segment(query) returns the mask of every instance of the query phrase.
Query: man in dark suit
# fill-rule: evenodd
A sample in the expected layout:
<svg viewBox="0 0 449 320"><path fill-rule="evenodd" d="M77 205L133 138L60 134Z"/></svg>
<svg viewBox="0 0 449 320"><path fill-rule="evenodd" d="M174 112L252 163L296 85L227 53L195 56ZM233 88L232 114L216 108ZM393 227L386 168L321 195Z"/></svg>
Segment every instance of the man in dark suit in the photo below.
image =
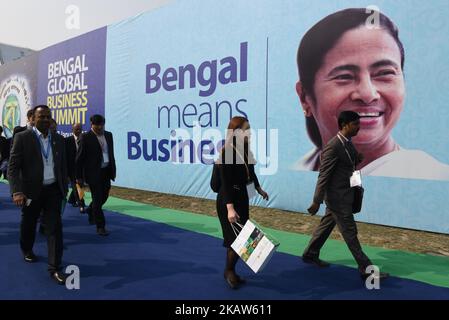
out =
<svg viewBox="0 0 449 320"><path fill-rule="evenodd" d="M73 135L65 138L67 158L67 162L68 174L70 179L72 190L69 197L68 202L75 207L80 207L80 212L84 212L84 199L80 199L76 185L76 175L75 164L77 151L79 147L80 137L82 131L82 127L80 123L77 123L72 126L72 131Z"/></svg>
<svg viewBox="0 0 449 320"><path fill-rule="evenodd" d="M34 127L34 122L33 117L34 109L31 109L27 111L27 124L24 126L17 126L13 129L13 133L12 137L8 138L9 140L9 149L11 149L13 145L13 141L16 134L20 132L24 131L28 129L32 129L33 125Z"/></svg>
<svg viewBox="0 0 449 320"><path fill-rule="evenodd" d="M75 164L77 181L82 187L85 181L90 187L92 198L92 202L86 210L89 215L89 219L93 218L97 227L97 233L102 236L110 234L105 228L105 219L102 207L108 198L111 185L111 180L115 180L116 172L112 133L104 130L105 120L103 116L97 114L90 117L91 127L91 131L81 134L80 143Z"/></svg>
<svg viewBox="0 0 449 320"><path fill-rule="evenodd" d="M363 159L363 155L357 152L350 139L357 134L360 128L360 116L354 111L342 111L338 118L338 125L340 130L336 136L330 140L323 150L313 202L308 211L313 215L317 213L324 199L326 203L326 212L319 225L315 230L308 246L303 253L303 262L315 264L320 267L326 267L330 264L319 259L320 250L336 225L337 225L346 243L357 263L361 277L365 279L372 274L366 270L372 263L362 250L357 235L357 227L353 217L352 206L354 199L354 190L350 185L350 180L357 166ZM386 278L388 274L381 272L379 278Z"/></svg>
<svg viewBox="0 0 449 320"><path fill-rule="evenodd" d="M32 251L35 239L37 221L42 210L43 219L46 226L45 231L47 237L48 255L48 270L52 278L59 284L64 284L67 276L60 271L63 249L61 214L62 199L67 195L67 175L65 147L63 137L57 134L50 133L49 129L51 117L50 109L45 105L35 106L33 118L36 126L31 129L20 132L15 136L10 156L8 172L8 178L14 203L22 208L22 218L20 228L20 245L26 262L34 262L38 259Z"/></svg>

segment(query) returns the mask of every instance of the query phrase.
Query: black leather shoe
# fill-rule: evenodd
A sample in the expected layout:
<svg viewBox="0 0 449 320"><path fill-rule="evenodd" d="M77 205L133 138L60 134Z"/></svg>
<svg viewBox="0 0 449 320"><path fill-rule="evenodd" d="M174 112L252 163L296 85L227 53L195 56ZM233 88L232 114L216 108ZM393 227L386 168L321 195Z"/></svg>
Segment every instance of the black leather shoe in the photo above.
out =
<svg viewBox="0 0 449 320"><path fill-rule="evenodd" d="M38 259L36 255L31 251L31 252L24 254L24 260L29 263L33 263L37 261Z"/></svg>
<svg viewBox="0 0 449 320"><path fill-rule="evenodd" d="M108 236L109 234L109 232L104 228L97 228L97 234L101 236Z"/></svg>
<svg viewBox="0 0 449 320"><path fill-rule="evenodd" d="M59 271L57 271L50 274L50 277L54 280L60 285L64 285L66 281L67 277L67 275Z"/></svg>
<svg viewBox="0 0 449 320"><path fill-rule="evenodd" d="M314 257L302 256L302 259L304 263L313 264L321 268L328 267L331 265L329 263L319 259L318 257Z"/></svg>

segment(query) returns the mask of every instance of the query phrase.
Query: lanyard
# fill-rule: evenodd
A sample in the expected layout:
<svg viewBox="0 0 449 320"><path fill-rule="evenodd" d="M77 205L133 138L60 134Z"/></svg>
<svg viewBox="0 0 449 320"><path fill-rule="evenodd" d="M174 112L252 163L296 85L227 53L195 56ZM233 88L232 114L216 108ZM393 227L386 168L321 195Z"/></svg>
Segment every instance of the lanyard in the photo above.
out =
<svg viewBox="0 0 449 320"><path fill-rule="evenodd" d="M51 151L51 134L48 135L47 147L45 150L44 145L41 139L37 133L36 131L35 134L40 144L41 148L41 152L44 157L46 161L47 164L48 162L49 155Z"/></svg>
<svg viewBox="0 0 449 320"><path fill-rule="evenodd" d="M337 134L338 139L339 139L343 146L347 155L348 155L348 157L353 165L354 169L355 172L355 162L350 155L346 147L344 142L340 136L340 134Z"/></svg>

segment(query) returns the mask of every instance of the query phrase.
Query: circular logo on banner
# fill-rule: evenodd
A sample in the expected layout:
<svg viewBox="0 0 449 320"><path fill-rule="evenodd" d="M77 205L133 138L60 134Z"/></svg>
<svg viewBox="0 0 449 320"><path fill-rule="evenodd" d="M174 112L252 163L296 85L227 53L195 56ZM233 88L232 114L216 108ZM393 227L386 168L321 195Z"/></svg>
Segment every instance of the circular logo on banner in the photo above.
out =
<svg viewBox="0 0 449 320"><path fill-rule="evenodd" d="M1 125L3 128L6 138L12 137L13 129L17 126L25 126L27 122L26 112L31 108L30 92L27 79L17 76L13 76L3 82L0 86L0 113Z"/></svg>

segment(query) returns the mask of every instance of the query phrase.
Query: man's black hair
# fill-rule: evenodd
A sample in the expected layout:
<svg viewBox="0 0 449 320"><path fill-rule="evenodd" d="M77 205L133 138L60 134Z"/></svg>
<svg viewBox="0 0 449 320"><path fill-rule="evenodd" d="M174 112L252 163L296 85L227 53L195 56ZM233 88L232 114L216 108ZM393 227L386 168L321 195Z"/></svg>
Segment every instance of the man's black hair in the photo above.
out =
<svg viewBox="0 0 449 320"><path fill-rule="evenodd" d="M38 105L33 108L33 109L27 112L27 117L28 115L28 113L31 111L33 116L34 114L36 111L36 110L40 108L45 109L51 109L46 105Z"/></svg>
<svg viewBox="0 0 449 320"><path fill-rule="evenodd" d="M105 119L102 115L98 114L97 114L90 116L90 122L94 125L104 125L105 123Z"/></svg>
<svg viewBox="0 0 449 320"><path fill-rule="evenodd" d="M360 115L357 113L353 111L343 111L339 114L338 119L338 123L339 129L342 129L344 125L349 124L349 123L360 119Z"/></svg>
<svg viewBox="0 0 449 320"><path fill-rule="evenodd" d="M28 119L34 115L34 107L33 109L29 109L27 112L27 119Z"/></svg>

